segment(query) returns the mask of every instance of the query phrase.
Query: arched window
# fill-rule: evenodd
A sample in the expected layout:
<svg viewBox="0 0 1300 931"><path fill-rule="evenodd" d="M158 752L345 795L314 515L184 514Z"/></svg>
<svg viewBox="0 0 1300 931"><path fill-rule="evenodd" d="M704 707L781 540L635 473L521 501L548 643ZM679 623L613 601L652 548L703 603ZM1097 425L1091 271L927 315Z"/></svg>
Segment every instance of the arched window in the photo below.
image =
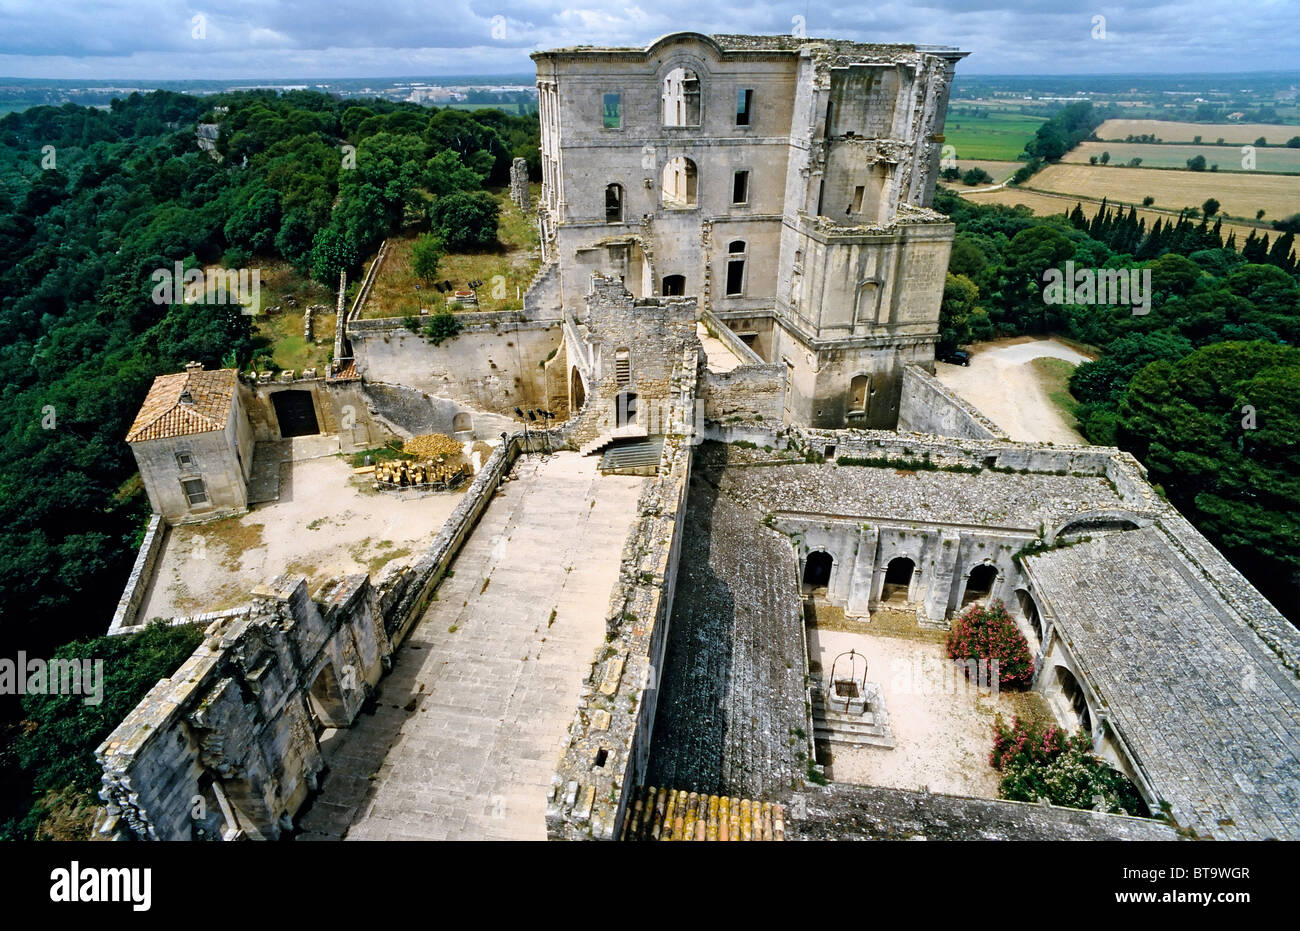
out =
<svg viewBox="0 0 1300 931"><path fill-rule="evenodd" d="M662 92L663 110L663 126L700 126L701 96L701 88L698 76L694 71L681 67L671 70L664 79Z"/></svg>
<svg viewBox="0 0 1300 931"><path fill-rule="evenodd" d="M679 208L696 206L697 200L697 171L695 163L690 159L683 156L678 156L666 161L661 180L662 199L664 207L674 207Z"/></svg>
<svg viewBox="0 0 1300 931"><path fill-rule="evenodd" d="M1027 591L1020 589L1016 593L1022 616L1028 621L1041 645L1043 634L1041 619L1036 604L1031 596Z"/></svg>
<svg viewBox="0 0 1300 931"><path fill-rule="evenodd" d="M684 275L676 274L678 275L668 275L663 278L662 292L663 296L681 296L685 294L685 279Z"/></svg>
<svg viewBox="0 0 1300 931"><path fill-rule="evenodd" d="M852 378L850 385L849 413L865 413L867 409L869 379L867 375L861 374Z"/></svg>
<svg viewBox="0 0 1300 931"><path fill-rule="evenodd" d="M622 223L624 216L624 206L623 187L616 183L606 185L605 194L605 221L611 223Z"/></svg>
<svg viewBox="0 0 1300 931"><path fill-rule="evenodd" d="M585 387L578 369L574 367L571 374L570 391L570 411L574 413L582 409L585 403Z"/></svg>
<svg viewBox="0 0 1300 931"><path fill-rule="evenodd" d="M736 239L729 244L728 251L726 286L725 294L730 297L743 295L745 286L745 274L747 254L746 242Z"/></svg>
<svg viewBox="0 0 1300 931"><path fill-rule="evenodd" d="M461 412L454 415L453 420L453 432L464 432L473 430L471 414L465 412Z"/></svg>

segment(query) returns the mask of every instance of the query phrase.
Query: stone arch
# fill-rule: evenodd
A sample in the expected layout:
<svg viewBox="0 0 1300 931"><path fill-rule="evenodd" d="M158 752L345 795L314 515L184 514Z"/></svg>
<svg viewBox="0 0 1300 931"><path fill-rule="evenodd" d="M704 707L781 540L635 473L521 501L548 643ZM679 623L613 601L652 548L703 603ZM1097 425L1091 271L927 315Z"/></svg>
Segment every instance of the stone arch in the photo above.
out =
<svg viewBox="0 0 1300 931"><path fill-rule="evenodd" d="M699 73L695 68L682 64L678 64L667 72L661 83L662 125L672 127L697 127L701 125L702 109L702 84Z"/></svg>
<svg viewBox="0 0 1300 931"><path fill-rule="evenodd" d="M824 589L828 587L834 561L833 556L824 550L816 550L808 553L805 562L802 578L803 584L806 590Z"/></svg>
<svg viewBox="0 0 1300 931"><path fill-rule="evenodd" d="M662 206L670 208L684 208L697 206L698 200L698 171L695 161L683 155L678 155L666 161L661 176L661 186Z"/></svg>
<svg viewBox="0 0 1300 931"><path fill-rule="evenodd" d="M467 412L462 411L455 414L453 418L452 428L453 433L466 432L472 431L473 427L472 415Z"/></svg>
<svg viewBox="0 0 1300 931"><path fill-rule="evenodd" d="M346 727L350 722L347 714L342 691L332 663L326 663L318 672L309 690L309 700L313 714L319 723L327 727Z"/></svg>
<svg viewBox="0 0 1300 931"><path fill-rule="evenodd" d="M991 593L998 576L998 570L996 566L990 563L983 563L972 568L967 578L966 586L962 600L962 606L986 599Z"/></svg>
<svg viewBox="0 0 1300 931"><path fill-rule="evenodd" d="M887 565L882 590L881 601L906 602L909 598L910 590L915 571L916 565L913 559L907 556L899 556L891 560Z"/></svg>
<svg viewBox="0 0 1300 931"><path fill-rule="evenodd" d="M1130 511L1121 509L1098 509L1073 515L1045 536L1045 542L1051 546L1065 533L1092 529L1099 530L1131 530L1150 525L1150 521Z"/></svg>
<svg viewBox="0 0 1300 931"><path fill-rule="evenodd" d="M870 393L870 376L866 373L858 373L851 378L849 390L848 413L853 414L863 414L867 412Z"/></svg>
<svg viewBox="0 0 1300 931"><path fill-rule="evenodd" d="M575 414L580 411L585 404L586 396L586 388L580 371L576 366L571 369L569 405L571 414Z"/></svg>
<svg viewBox="0 0 1300 931"><path fill-rule="evenodd" d="M1036 636L1040 645L1043 641L1042 617L1036 602L1031 593L1024 589L1016 589L1016 595L1017 603L1022 617L1026 620Z"/></svg>
<svg viewBox="0 0 1300 931"><path fill-rule="evenodd" d="M1072 672L1065 665L1057 665L1054 670L1055 684L1061 696L1077 719L1080 729L1085 733L1091 734L1093 719L1086 695L1081 684Z"/></svg>

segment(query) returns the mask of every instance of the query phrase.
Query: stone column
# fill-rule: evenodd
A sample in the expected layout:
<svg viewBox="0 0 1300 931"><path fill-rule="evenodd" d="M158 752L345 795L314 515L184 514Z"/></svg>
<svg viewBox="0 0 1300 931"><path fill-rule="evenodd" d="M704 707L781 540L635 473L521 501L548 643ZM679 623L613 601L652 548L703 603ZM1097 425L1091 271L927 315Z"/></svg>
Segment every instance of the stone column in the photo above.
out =
<svg viewBox="0 0 1300 931"><path fill-rule="evenodd" d="M859 530L856 554L845 611L846 615L857 617L868 617L875 575L875 566L878 543L878 531L865 525Z"/></svg>

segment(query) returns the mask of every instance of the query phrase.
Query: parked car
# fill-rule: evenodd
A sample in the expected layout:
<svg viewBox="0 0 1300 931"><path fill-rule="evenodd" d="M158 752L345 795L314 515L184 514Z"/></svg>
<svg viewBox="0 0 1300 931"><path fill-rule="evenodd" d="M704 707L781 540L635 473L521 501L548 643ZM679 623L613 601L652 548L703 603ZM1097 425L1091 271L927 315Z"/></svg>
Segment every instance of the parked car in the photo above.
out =
<svg viewBox="0 0 1300 931"><path fill-rule="evenodd" d="M968 366L970 363L970 355L966 351L960 350L949 350L940 355L940 361L956 365Z"/></svg>

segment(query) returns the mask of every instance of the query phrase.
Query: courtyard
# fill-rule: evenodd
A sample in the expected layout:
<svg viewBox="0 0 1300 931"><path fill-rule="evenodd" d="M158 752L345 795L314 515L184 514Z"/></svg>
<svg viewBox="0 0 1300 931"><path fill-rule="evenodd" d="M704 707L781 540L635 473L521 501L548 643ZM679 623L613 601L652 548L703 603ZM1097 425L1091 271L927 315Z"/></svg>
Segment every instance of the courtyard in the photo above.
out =
<svg viewBox="0 0 1300 931"><path fill-rule="evenodd" d="M999 777L988 761L995 721L999 714L1009 723L1014 716L1049 721L1051 713L1037 692L996 691L967 682L956 673L945 651L946 632L919 628L913 615L901 610L878 610L870 622L848 621L838 609L819 605L814 622L808 628L810 663L814 677L827 681L836 658L851 649L868 660L867 681L879 687L894 742L893 748L817 740L817 751L828 778L836 782L997 799Z"/></svg>
<svg viewBox="0 0 1300 931"><path fill-rule="evenodd" d="M251 590L282 572L306 576L313 591L330 577L359 573L375 575L388 564L414 561L461 499L461 491L428 494L420 497L375 492L367 477L357 477L344 457L329 454L272 463L269 468L278 469L278 499L253 505L246 514L209 523L180 525L170 528L138 615L140 622L230 609L248 602Z"/></svg>

